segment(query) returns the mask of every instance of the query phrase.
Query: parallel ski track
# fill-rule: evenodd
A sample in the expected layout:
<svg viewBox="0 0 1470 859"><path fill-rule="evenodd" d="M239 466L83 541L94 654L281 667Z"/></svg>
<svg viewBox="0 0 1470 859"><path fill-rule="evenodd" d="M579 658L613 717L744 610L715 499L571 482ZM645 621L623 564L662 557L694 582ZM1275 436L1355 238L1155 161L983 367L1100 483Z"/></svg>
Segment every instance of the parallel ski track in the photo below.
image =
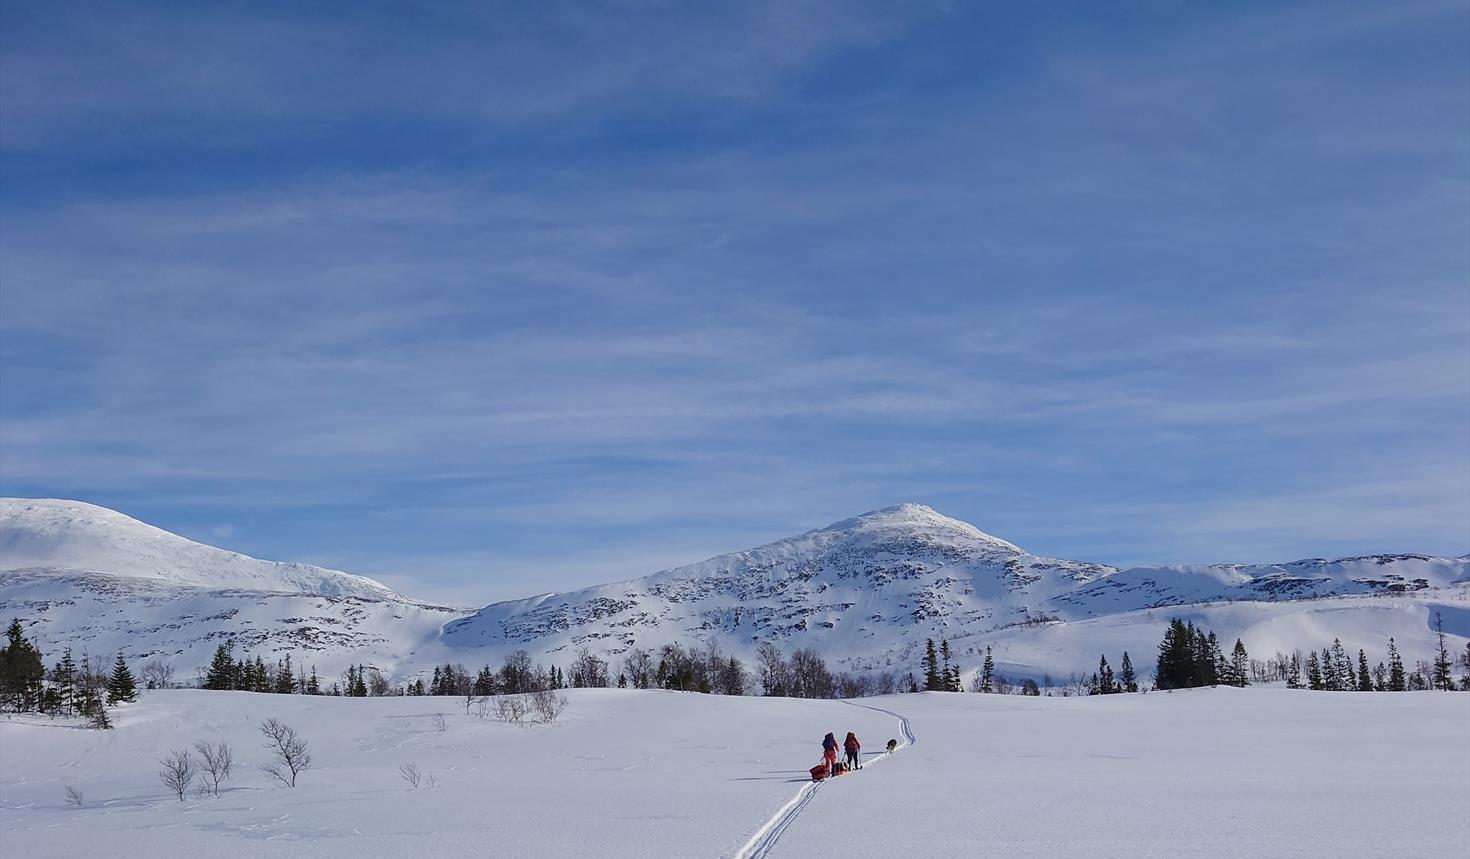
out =
<svg viewBox="0 0 1470 859"><path fill-rule="evenodd" d="M797 794L771 818L761 826L748 842L734 855L734 859L765 859L788 827L812 801L821 789L829 780L808 783L798 790ZM880 712L898 719L904 740L896 749L894 753L918 742L907 717L890 710L850 701L842 701L848 705ZM886 759L887 755L876 757L863 765L865 769Z"/></svg>

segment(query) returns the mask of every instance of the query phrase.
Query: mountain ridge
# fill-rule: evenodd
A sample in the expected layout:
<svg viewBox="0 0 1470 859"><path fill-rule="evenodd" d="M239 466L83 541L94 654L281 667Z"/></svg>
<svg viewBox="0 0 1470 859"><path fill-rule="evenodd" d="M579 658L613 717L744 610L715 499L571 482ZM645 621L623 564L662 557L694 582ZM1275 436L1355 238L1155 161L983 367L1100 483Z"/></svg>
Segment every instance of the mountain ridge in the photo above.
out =
<svg viewBox="0 0 1470 859"><path fill-rule="evenodd" d="M816 649L846 671L908 670L915 666L925 638L950 638L969 670L982 641L1000 646L999 660L1017 674L1060 670L1106 637L1138 650L1157 642L1155 608L1224 622L1269 623L1273 640L1288 641L1287 629L1315 637L1328 620L1341 627L1345 609L1409 640L1425 631L1430 606L1448 611L1452 631L1470 635L1470 614L1453 607L1470 601L1470 560L1409 554L1377 555L1260 565L1218 564L1127 568L1039 556L924 505L908 503L882 508L772 542L617 582L493 603L474 610L422 604L365 577L317 567L258 560L191 541L93 504L55 500L3 499L0 503L0 613L22 616L42 641L165 657L195 668L227 637L265 654L294 652L332 668L354 661L375 664L397 678L411 677L442 661L494 662L516 648L550 661L564 661L583 646L614 662L634 647L657 647L675 640L748 658L761 642ZM1228 611L1235 603L1256 606L1251 612ZM1059 647L1081 635L1087 643Z"/></svg>

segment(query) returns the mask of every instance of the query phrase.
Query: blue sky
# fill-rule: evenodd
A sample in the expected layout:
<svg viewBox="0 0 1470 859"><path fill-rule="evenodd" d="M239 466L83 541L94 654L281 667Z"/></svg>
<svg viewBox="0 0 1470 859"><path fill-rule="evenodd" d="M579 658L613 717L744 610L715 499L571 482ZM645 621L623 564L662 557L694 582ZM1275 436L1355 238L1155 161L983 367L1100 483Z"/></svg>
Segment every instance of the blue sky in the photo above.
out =
<svg viewBox="0 0 1470 859"><path fill-rule="evenodd" d="M62 4L6 1L0 16L0 480L7 495L83 498L229 549L370 573L413 594L472 603L623 578L742 548L903 500L921 501L1042 554L1118 563L1268 561L1377 551L1470 552L1470 9L1462 2L1278 4L704 4Z"/></svg>

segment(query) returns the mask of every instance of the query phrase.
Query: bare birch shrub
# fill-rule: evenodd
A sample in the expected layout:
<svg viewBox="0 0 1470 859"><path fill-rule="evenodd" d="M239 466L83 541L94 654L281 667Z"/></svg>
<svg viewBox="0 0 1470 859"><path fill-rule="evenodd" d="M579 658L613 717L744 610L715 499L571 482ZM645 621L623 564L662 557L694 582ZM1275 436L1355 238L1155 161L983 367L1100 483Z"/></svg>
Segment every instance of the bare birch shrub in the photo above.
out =
<svg viewBox="0 0 1470 859"><path fill-rule="evenodd" d="M193 746L198 756L201 777L208 788L208 792L215 796L219 796L219 785L230 777L233 765L233 749L225 742L212 743L200 741Z"/></svg>
<svg viewBox="0 0 1470 859"><path fill-rule="evenodd" d="M569 701L565 694L550 689L540 690L532 694L532 705L540 722L548 724L553 724L565 709Z"/></svg>
<svg viewBox="0 0 1470 859"><path fill-rule="evenodd" d="M273 753L275 759L273 763L261 767L262 771L269 775L287 787L294 787L300 773L310 768L311 758L307 741L300 737L294 729L271 717L261 724L261 732L269 739L264 748Z"/></svg>
<svg viewBox="0 0 1470 859"><path fill-rule="evenodd" d="M407 762L399 766L399 774L405 781L409 783L412 789L417 790L423 779L423 773L416 762Z"/></svg>
<svg viewBox="0 0 1470 859"><path fill-rule="evenodd" d="M176 750L160 761L163 768L158 773L160 781L182 802L197 772L196 763L188 750Z"/></svg>

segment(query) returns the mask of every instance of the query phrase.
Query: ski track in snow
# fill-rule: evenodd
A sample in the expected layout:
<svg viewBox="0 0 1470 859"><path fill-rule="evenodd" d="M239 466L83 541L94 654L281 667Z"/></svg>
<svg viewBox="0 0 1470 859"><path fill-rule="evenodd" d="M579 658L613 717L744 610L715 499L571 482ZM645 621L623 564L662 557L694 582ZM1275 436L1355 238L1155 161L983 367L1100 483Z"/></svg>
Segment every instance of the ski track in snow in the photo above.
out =
<svg viewBox="0 0 1470 859"><path fill-rule="evenodd" d="M812 801L820 789L833 779L829 778L822 781L808 783L798 790L797 794L771 818L761 826L748 842L734 855L734 859L765 859L788 827ZM905 741L895 749L895 753L918 742L908 718L890 710L850 701L841 701L846 704L886 714L899 720L900 729ZM889 754L880 754L861 766L865 769L887 758Z"/></svg>

